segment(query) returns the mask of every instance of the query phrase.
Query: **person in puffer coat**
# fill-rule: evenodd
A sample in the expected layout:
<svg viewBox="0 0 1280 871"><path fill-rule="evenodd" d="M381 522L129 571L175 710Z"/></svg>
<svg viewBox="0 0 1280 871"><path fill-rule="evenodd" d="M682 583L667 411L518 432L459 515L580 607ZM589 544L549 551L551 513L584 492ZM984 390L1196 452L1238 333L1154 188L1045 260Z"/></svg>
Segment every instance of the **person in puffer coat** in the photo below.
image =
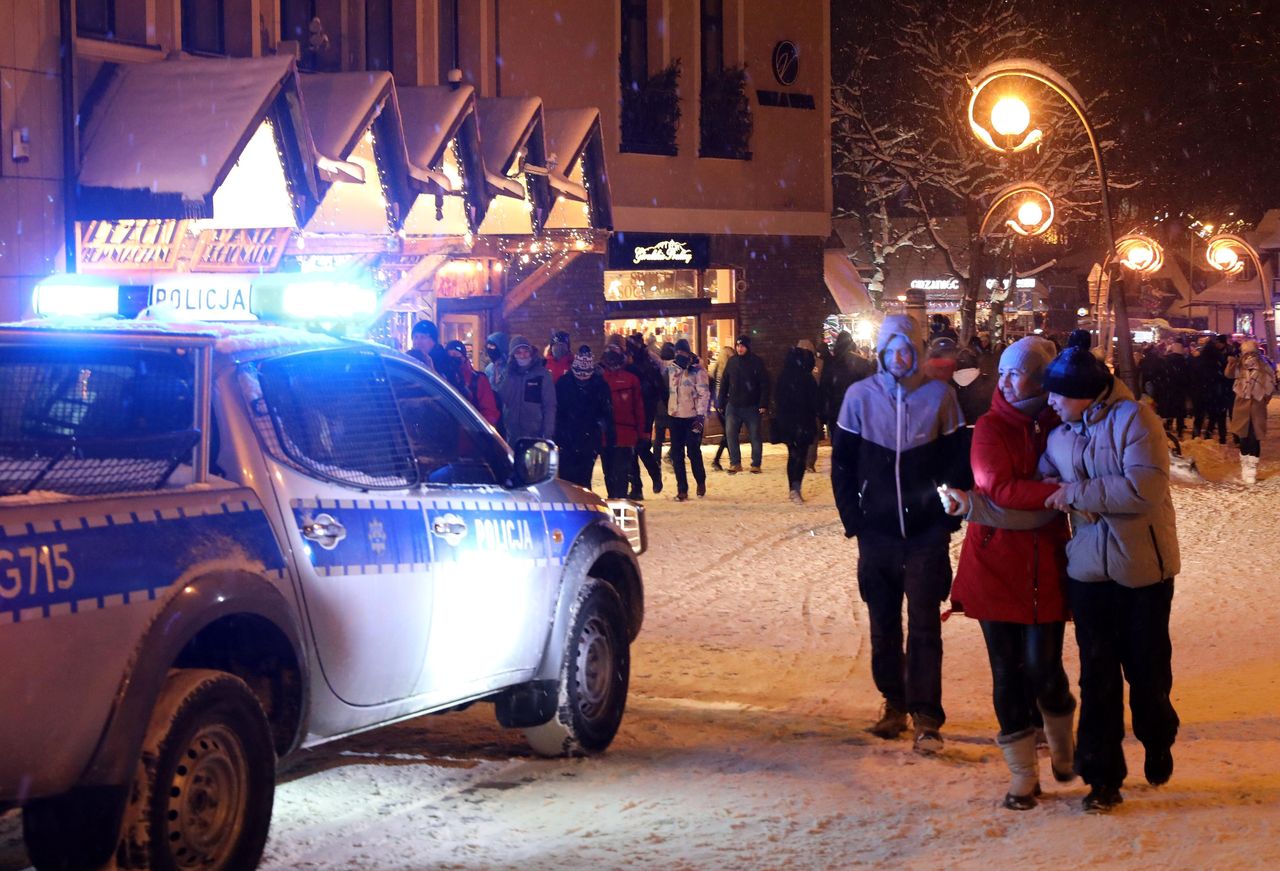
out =
<svg viewBox="0 0 1280 871"><path fill-rule="evenodd" d="M695 481L697 496L702 498L706 493L706 479L701 450L701 442L711 399L708 376L687 340L681 338L674 346L674 358L666 364L668 391L667 411L671 437L671 452L673 468L677 484L676 500L682 502L688 500L688 484L685 468L686 457Z"/></svg>
<svg viewBox="0 0 1280 871"><path fill-rule="evenodd" d="M971 479L963 418L952 386L923 375L924 347L916 320L907 315L890 315L882 324L876 346L880 372L851 386L844 397L833 435L832 487L846 537L858 537L858 587L869 614L873 679L884 700L884 713L870 731L881 738L893 739L906 729L908 712L914 722L916 752L933 753L943 748L940 728L945 720L941 686L942 643L939 605L949 596L951 583L949 538L960 522L945 515L936 490L942 484L966 489ZM903 650L902 605L907 600L908 624L905 655Z"/></svg>
<svg viewBox="0 0 1280 871"><path fill-rule="evenodd" d="M1169 622L1175 576L1181 568L1176 523L1169 485L1169 450L1161 421L1088 350L1091 336L1078 329L1046 372L1045 385L1063 424L1051 432L1039 469L1043 479L1061 482L1044 507L1069 514L1073 535L1066 547L1069 598L1080 656L1080 708L1075 768L1091 789L1082 802L1086 812L1107 812L1122 802L1120 789L1128 772L1124 755L1124 682L1128 682L1134 734L1145 747L1144 773L1149 783L1157 786L1170 780L1174 766L1171 752L1180 721L1170 699L1172 680ZM990 504L977 493L967 514L971 522L1008 524L987 514Z"/></svg>
<svg viewBox="0 0 1280 871"><path fill-rule="evenodd" d="M1048 524L1033 530L1002 529L973 522L968 524L952 591L952 602L962 604L965 615L980 622L992 671L993 699L1000 732L996 739L1013 777L1003 805L1020 811L1034 807L1039 786L1035 728L1037 708L1043 717L1055 778L1062 782L1073 779L1073 716L1076 705L1062 661L1063 638L1068 614L1065 585L1067 524L1065 516L1054 511ZM976 421L970 453L976 489L1002 508L1036 511L1059 486L1039 480L1037 468L1051 431L1061 423L1049 405L1042 378L1056 351L1051 342L1031 335L1010 345L1000 356L997 388L987 411Z"/></svg>
<svg viewBox="0 0 1280 871"><path fill-rule="evenodd" d="M616 440L613 447L605 450L601 457L608 498L627 499L631 473L635 460L636 447L646 421L641 382L637 376L624 368L625 358L620 343L609 345L602 356L602 376L610 391Z"/></svg>
<svg viewBox="0 0 1280 871"><path fill-rule="evenodd" d="M524 335L512 336L505 377L496 391L500 400L504 439L513 447L521 438L554 439L556 416L556 391L544 360Z"/></svg>
<svg viewBox="0 0 1280 871"><path fill-rule="evenodd" d="M590 489L597 455L614 447L616 440L613 408L609 387L600 373L588 346L582 345L574 357L568 373L556 382L556 441L560 449L560 478Z"/></svg>

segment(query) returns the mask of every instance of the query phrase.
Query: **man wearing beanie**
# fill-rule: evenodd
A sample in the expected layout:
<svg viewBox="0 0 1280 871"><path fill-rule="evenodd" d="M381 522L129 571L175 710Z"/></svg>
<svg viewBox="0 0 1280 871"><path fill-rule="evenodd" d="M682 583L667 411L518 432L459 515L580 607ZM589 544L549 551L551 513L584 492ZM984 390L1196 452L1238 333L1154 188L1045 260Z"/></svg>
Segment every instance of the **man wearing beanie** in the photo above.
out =
<svg viewBox="0 0 1280 871"><path fill-rule="evenodd" d="M1089 352L1090 334L1077 330L1045 374L1050 403L1065 424L1052 431L1040 468L1043 477L1062 481L1044 506L1070 514L1073 536L1066 546L1069 599L1075 623L1081 666L1081 698L1075 767L1091 790L1082 803L1087 812L1106 812L1123 801L1119 791L1127 774L1124 752L1124 680L1128 681L1134 734L1145 747L1145 776L1153 786L1167 782L1174 770L1171 750L1180 722L1170 700L1172 682L1169 622L1175 576L1181 567L1175 517L1169 486L1169 452L1161 421Z"/></svg>
<svg viewBox="0 0 1280 871"><path fill-rule="evenodd" d="M737 338L736 354L727 361L720 380L717 407L725 410L725 431L731 466L728 471L733 473L742 472L739 430L745 423L751 442L751 473L761 473L763 443L761 433L761 418L766 412L769 402L769 375L761 358L751 352L751 339L749 335L742 335Z"/></svg>
<svg viewBox="0 0 1280 871"><path fill-rule="evenodd" d="M942 645L939 606L950 593L949 538L960 522L945 515L937 494L938 485L967 488L971 479L964 434L964 421L953 389L947 383L927 378L921 370L925 352L920 329L912 317L893 314L884 320L876 344L879 372L847 389L833 433L832 482L836 503L847 537L858 537L858 585L869 614L873 678L884 699L884 714L870 730L879 737L893 739L907 728L907 714L912 715L917 752L934 753L943 747L939 729L945 721L941 684ZM903 647L902 601L907 600L908 622L905 656Z"/></svg>
<svg viewBox="0 0 1280 871"><path fill-rule="evenodd" d="M504 439L513 447L522 438L549 439L554 438L556 418L556 391L545 362L529 340L523 334L511 337L505 375L496 388L501 408Z"/></svg>
<svg viewBox="0 0 1280 871"><path fill-rule="evenodd" d="M560 478L590 489L596 459L603 449L611 449L617 442L609 387L598 371L590 348L583 344L574 356L568 374L556 381L556 441L560 449Z"/></svg>

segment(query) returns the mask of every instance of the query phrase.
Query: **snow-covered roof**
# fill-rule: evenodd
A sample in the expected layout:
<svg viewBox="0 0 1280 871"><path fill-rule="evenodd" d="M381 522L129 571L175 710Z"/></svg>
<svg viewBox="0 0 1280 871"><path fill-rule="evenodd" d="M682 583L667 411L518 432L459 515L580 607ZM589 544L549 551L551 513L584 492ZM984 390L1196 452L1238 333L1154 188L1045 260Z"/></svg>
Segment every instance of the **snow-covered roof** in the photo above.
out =
<svg viewBox="0 0 1280 871"><path fill-rule="evenodd" d="M90 117L84 136L78 209L80 217L211 217L212 194L233 167L241 151L283 89L295 87L293 60L285 55L257 58L168 60L156 63L121 64L100 99L86 109ZM303 149L310 156L309 139Z"/></svg>
<svg viewBox="0 0 1280 871"><path fill-rule="evenodd" d="M477 100L477 111L482 152L486 168L497 174L506 175L515 162L517 153L527 144L531 145L530 162L537 164L545 152L544 142L531 143L541 120L542 100L532 97L491 97Z"/></svg>
<svg viewBox="0 0 1280 871"><path fill-rule="evenodd" d="M845 251L840 249L825 249L823 253L825 283L841 314L863 314L875 309L868 291L852 262L848 258Z"/></svg>
<svg viewBox="0 0 1280 871"><path fill-rule="evenodd" d="M390 72L368 72L324 73L299 76L299 86L303 95L308 125L318 153L335 160L346 160L362 135L371 125L393 93L393 82Z"/></svg>
<svg viewBox="0 0 1280 871"><path fill-rule="evenodd" d="M1183 307L1211 305L1228 306L1238 306L1248 308L1265 308L1260 284L1255 275L1244 279L1223 278L1192 298Z"/></svg>
<svg viewBox="0 0 1280 871"><path fill-rule="evenodd" d="M544 121L547 155L555 154L555 164L547 177L552 190L568 198L588 203L591 207L592 225L598 229L612 228L612 206L599 111L595 107L545 110ZM575 170L583 161L585 188L571 177Z"/></svg>
<svg viewBox="0 0 1280 871"><path fill-rule="evenodd" d="M397 89L407 151L410 164L421 169L433 169L440 165L445 147L458 133L468 118L474 125L474 90L469 86L454 88L447 86L431 87L401 87Z"/></svg>
<svg viewBox="0 0 1280 871"><path fill-rule="evenodd" d="M599 121L599 111L593 107L573 109L549 109L544 112L544 123L547 154L557 156L554 172L563 177L567 177L587 146L594 127Z"/></svg>

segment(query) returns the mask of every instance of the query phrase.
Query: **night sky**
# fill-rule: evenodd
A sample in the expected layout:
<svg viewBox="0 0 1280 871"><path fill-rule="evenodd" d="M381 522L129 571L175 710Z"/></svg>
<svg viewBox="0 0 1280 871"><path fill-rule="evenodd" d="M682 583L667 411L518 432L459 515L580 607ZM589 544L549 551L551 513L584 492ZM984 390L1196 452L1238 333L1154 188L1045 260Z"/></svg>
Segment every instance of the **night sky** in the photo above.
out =
<svg viewBox="0 0 1280 871"><path fill-rule="evenodd" d="M1104 107L1118 122L1107 135L1117 143L1106 156L1113 174L1141 180L1141 187L1131 195L1142 212L1187 212L1207 221L1221 222L1229 211L1254 222L1266 208L1280 207L1280 44L1266 42L1280 20L1280 0L1074 0L1068 3L1021 1L1009 3L1033 27L1042 28L1050 45L1079 70L1071 79L1086 99L1105 93ZM832 0L833 78L838 81L845 71L842 47L866 41L882 46L903 6L890 0ZM948 7L963 14L979 14L991 4L982 0L951 0Z"/></svg>

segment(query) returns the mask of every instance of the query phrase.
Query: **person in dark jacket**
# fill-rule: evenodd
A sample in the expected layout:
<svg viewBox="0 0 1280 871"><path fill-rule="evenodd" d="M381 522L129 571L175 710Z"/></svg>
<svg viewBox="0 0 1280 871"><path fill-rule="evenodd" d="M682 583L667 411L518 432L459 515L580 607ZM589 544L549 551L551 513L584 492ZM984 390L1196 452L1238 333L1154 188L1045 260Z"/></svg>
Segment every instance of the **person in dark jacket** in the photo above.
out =
<svg viewBox="0 0 1280 871"><path fill-rule="evenodd" d="M497 331L490 334L486 339L485 352L488 361L484 367L483 372L496 392L499 388L506 375L506 364L509 348L509 340L507 334L503 332Z"/></svg>
<svg viewBox="0 0 1280 871"><path fill-rule="evenodd" d="M869 614L873 679L884 700L884 713L870 731L879 737L893 739L906 729L908 713L914 722L916 751L933 754L942 748L940 729L945 721L941 680L942 653L940 607L951 591L949 539L960 523L945 514L936 489L941 485L967 489L971 476L963 431L964 421L953 389L946 383L927 378L921 370L925 355L921 332L914 317L891 314L882 324L876 347L880 372L855 384L846 392L833 436L832 487L846 537L858 537L858 585ZM909 622L903 655L902 605L905 595Z"/></svg>
<svg viewBox="0 0 1280 871"><path fill-rule="evenodd" d="M602 449L613 448L616 443L616 432L609 386L598 371L590 348L583 344L573 359L569 374L556 382L556 441L560 449L560 478L590 489L595 462Z"/></svg>
<svg viewBox="0 0 1280 871"><path fill-rule="evenodd" d="M414 324L411 333L412 346L407 354L438 373L446 362L446 354L439 342L439 333L436 324L429 320L420 320Z"/></svg>
<svg viewBox="0 0 1280 871"><path fill-rule="evenodd" d="M785 444L788 450L787 471L789 498L797 504L804 502L801 487L807 463L809 447L817 440L820 407L818 383L814 380L815 354L803 347L794 347L788 351L774 391L775 407L771 432L774 440Z"/></svg>
<svg viewBox="0 0 1280 871"><path fill-rule="evenodd" d="M555 434L556 412L556 390L543 359L525 336L512 336L506 376L497 390L501 408L504 438L513 447L521 438L552 439Z"/></svg>
<svg viewBox="0 0 1280 871"><path fill-rule="evenodd" d="M655 421L654 453L661 461L663 445L667 440L670 427L669 416L666 403L660 403L656 408ZM659 364L665 376L667 364L675 359L676 353L675 344L671 342L664 342L657 351ZM670 460L671 447L668 451L668 460Z"/></svg>
<svg viewBox="0 0 1280 871"><path fill-rule="evenodd" d="M564 375L568 373L574 361L574 356L571 351L569 332L562 330L558 330L553 333L548 347L547 368L551 375L554 382L558 382Z"/></svg>
<svg viewBox="0 0 1280 871"><path fill-rule="evenodd" d="M1184 436L1186 427L1186 410L1192 375L1191 366L1186 349L1181 341L1173 341L1167 350L1155 381L1154 396L1157 414L1163 419L1165 431L1179 439Z"/></svg>
<svg viewBox="0 0 1280 871"><path fill-rule="evenodd" d="M665 414L667 399L667 383L662 364L653 355L645 345L642 337L637 334L627 341L629 360L626 369L639 379L644 412L644 424L637 436L635 455L631 467L629 498L642 501L644 495L641 474L641 465L650 476L653 494L661 494L663 487L662 472L660 458L654 452L653 432L659 408Z"/></svg>
<svg viewBox="0 0 1280 871"><path fill-rule="evenodd" d="M441 373L468 401L481 415L487 422L496 427L500 419L500 415L497 400L486 374L473 370L464 343L454 339L445 345L446 357L445 368Z"/></svg>
<svg viewBox="0 0 1280 871"><path fill-rule="evenodd" d="M1055 778L1062 783L1073 779L1073 717L1076 706L1062 660L1067 605L1065 544L1069 536L1065 515L1055 514L1047 525L1027 530L1001 529L971 521L966 530L952 595L967 616L980 622L991 666L995 712L1000 729L996 739L1012 775L1004 807L1017 810L1034 808L1039 787L1036 735L1037 708L1042 715ZM1011 344L999 358L999 389L989 400L990 410L977 419L970 455L976 488L1000 508L1039 511L1058 486L1038 480L1037 467L1052 429L1060 425L1043 385L1044 372L1056 354L1052 342L1031 335Z"/></svg>
<svg viewBox="0 0 1280 871"><path fill-rule="evenodd" d="M829 431L834 433L839 412L846 392L851 385L874 373L874 366L856 350L852 335L846 331L840 331L832 347L832 358L824 369L819 383L822 407L821 415Z"/></svg>
<svg viewBox="0 0 1280 871"><path fill-rule="evenodd" d="M725 425L730 461L729 473L742 472L742 461L738 430L745 423L751 442L751 472L760 474L762 462L761 418L766 413L769 399L769 375L761 358L751 352L751 337L744 335L738 338L736 346L737 354L727 361L718 391L717 407L725 409Z"/></svg>
<svg viewBox="0 0 1280 871"><path fill-rule="evenodd" d="M641 383L637 376L624 368L625 358L620 344L610 344L602 356L602 376L610 390L616 440L612 448L606 448L601 458L608 498L627 498L631 471L635 461L635 449L646 420Z"/></svg>
<svg viewBox="0 0 1280 871"><path fill-rule="evenodd" d="M964 348L957 353L955 371L951 378L964 417L971 428L990 409L997 386L997 377L982 372L977 355L970 348Z"/></svg>
<svg viewBox="0 0 1280 871"><path fill-rule="evenodd" d="M1225 377L1225 369L1227 362L1227 336L1216 336L1207 341L1193 362L1193 439L1202 438L1211 441L1216 428L1220 444L1226 444L1227 419L1234 397L1232 393L1233 380Z"/></svg>

